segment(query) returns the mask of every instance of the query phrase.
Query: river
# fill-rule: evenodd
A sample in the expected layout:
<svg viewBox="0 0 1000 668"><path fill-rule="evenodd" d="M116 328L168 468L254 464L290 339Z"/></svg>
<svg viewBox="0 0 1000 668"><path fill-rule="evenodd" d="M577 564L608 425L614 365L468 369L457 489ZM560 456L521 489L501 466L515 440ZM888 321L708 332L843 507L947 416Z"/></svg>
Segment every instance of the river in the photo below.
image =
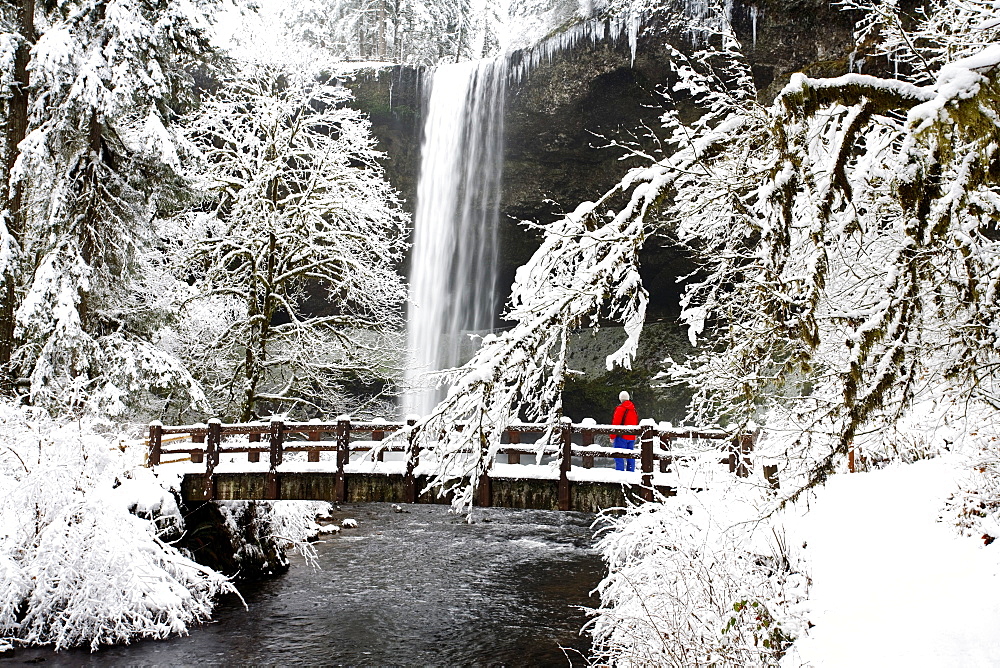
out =
<svg viewBox="0 0 1000 668"><path fill-rule="evenodd" d="M590 514L477 508L472 511L473 522L448 513L447 506L411 505L396 513L390 504L341 505L335 519L356 518L359 527L342 531L316 544L321 569L314 569L295 556L288 574L268 581L241 585L248 610L234 597L219 602L213 623L193 629L189 636L102 649L92 654L85 650L54 652L42 649L21 650L0 660L0 665L93 666L126 665L260 664L421 665L584 665L590 641L579 632L588 617L578 606L597 607L597 598L588 596L604 573L601 560L593 546Z"/></svg>

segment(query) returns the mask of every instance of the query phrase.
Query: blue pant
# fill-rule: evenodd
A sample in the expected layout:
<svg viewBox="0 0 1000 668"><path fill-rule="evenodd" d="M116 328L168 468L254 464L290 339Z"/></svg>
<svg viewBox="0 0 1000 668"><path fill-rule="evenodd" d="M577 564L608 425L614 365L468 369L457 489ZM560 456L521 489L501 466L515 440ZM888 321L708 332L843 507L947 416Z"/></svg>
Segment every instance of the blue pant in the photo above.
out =
<svg viewBox="0 0 1000 668"><path fill-rule="evenodd" d="M635 459L629 459L615 458L615 466L616 470L634 472L635 468ZM621 436L616 436L614 440L613 447L631 450L633 450L634 440L628 440Z"/></svg>

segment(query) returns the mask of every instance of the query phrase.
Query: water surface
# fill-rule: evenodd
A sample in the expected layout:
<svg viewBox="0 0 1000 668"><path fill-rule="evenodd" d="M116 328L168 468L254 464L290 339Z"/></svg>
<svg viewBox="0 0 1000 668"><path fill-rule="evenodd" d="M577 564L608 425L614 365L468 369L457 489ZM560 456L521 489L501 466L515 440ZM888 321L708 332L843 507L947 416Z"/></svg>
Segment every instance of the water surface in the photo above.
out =
<svg viewBox="0 0 1000 668"><path fill-rule="evenodd" d="M249 611L233 598L220 602L213 623L193 629L190 636L103 649L93 654L86 651L19 650L14 656L0 658L0 664L62 666L240 664L425 665L582 665L590 642L579 632L588 617L578 606L596 607L598 601L588 595L602 577L602 565L591 539L592 514L498 509L474 509L472 525L443 506L413 505L396 514L389 504L346 504L334 517L357 519L358 529L347 529L317 545L321 570L312 569L296 556L286 576L242 587Z"/></svg>

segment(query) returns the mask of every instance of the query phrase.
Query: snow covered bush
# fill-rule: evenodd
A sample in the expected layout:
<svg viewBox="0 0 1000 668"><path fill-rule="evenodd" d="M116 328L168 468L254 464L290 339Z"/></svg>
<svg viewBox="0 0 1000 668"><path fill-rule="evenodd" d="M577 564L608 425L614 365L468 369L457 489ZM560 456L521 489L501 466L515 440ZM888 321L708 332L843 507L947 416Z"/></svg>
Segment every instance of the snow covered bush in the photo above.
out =
<svg viewBox="0 0 1000 668"><path fill-rule="evenodd" d="M223 535L213 531L210 537L211 544L202 546L215 552L210 558L212 564L239 579L256 579L285 573L291 565L285 550L294 549L312 566L318 566L315 549L310 542L321 530L315 518L329 514L330 504L326 502L294 501L261 502L255 501L228 501L212 504L211 508L218 511ZM194 544L189 543L195 556L203 556ZM220 550L219 540L227 540L229 544Z"/></svg>
<svg viewBox="0 0 1000 668"><path fill-rule="evenodd" d="M800 571L801 565L785 543L778 517L761 520L774 496L758 486L735 478L706 491L680 491L678 496L656 502L631 504L619 515L613 510L602 516L599 545L609 572L597 588L602 603L588 626L594 640L593 659L600 665L693 667L700 666L774 666L806 624L801 604L807 593L808 578Z"/></svg>
<svg viewBox="0 0 1000 668"><path fill-rule="evenodd" d="M185 633L193 625L209 619L217 595L234 591L227 578L192 561L165 541L176 537L182 522L173 497L141 464L136 453L94 433L86 422L57 423L40 410L13 406L0 402L0 572L0 648L23 644L48 644L58 648L128 642L139 637L158 638Z"/></svg>

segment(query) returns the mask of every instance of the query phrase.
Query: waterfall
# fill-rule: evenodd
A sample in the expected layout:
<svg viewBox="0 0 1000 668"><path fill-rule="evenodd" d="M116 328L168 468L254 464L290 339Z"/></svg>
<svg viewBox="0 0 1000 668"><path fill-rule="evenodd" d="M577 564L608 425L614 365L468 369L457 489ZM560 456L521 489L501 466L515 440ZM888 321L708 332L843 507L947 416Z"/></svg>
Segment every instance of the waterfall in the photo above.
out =
<svg viewBox="0 0 1000 668"><path fill-rule="evenodd" d="M411 301L407 316L407 339L410 361L403 404L404 413L427 414L443 396L445 390L427 389L427 374L458 365L465 332L492 329L496 313L495 286L498 212L502 163L504 97L507 75L506 58L439 66L430 77L421 155L410 277Z"/></svg>

